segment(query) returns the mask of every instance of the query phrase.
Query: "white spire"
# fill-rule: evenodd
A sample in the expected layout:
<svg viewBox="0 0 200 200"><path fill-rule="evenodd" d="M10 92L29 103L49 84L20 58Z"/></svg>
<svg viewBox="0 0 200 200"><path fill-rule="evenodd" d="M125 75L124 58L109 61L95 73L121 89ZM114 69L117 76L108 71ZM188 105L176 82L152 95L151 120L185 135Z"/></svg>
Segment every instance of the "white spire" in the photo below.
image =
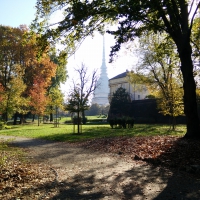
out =
<svg viewBox="0 0 200 200"><path fill-rule="evenodd" d="M100 77L98 81L99 86L94 92L94 97L92 101L93 104L96 103L100 105L107 105L108 103L108 96L109 92L108 81L107 71L105 55L105 38L103 34L103 48L102 61Z"/></svg>

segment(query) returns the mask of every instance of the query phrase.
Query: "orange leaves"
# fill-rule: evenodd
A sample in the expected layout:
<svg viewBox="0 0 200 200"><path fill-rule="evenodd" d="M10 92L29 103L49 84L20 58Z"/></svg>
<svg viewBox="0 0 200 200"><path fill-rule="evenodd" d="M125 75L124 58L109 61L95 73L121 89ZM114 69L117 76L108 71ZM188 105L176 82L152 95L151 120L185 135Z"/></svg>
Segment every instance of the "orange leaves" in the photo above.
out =
<svg viewBox="0 0 200 200"><path fill-rule="evenodd" d="M26 68L26 73L25 75L29 88L31 88L33 83L34 79L41 79L44 81L46 89L51 83L52 76L53 77L54 77L56 73L57 65L52 62L49 57L45 55L45 56L38 60L35 58L29 62Z"/></svg>
<svg viewBox="0 0 200 200"><path fill-rule="evenodd" d="M44 112L47 104L47 100L48 100L45 94L46 92L45 85L46 85L44 81L41 79L35 79L34 82L33 87L30 91L30 95L31 99L30 104L33 108L32 109L32 113L35 114L42 115Z"/></svg>
<svg viewBox="0 0 200 200"><path fill-rule="evenodd" d="M128 159L144 161L153 164L161 164L168 167L179 167L184 168L188 165L196 165L200 166L200 160L199 156L200 152L200 141L189 140L185 140L178 137L172 136L150 136L148 137L120 137L112 138L96 139L85 143L84 146L87 148L91 148L95 150L112 153L115 153Z"/></svg>
<svg viewBox="0 0 200 200"><path fill-rule="evenodd" d="M51 174L50 168L47 166L39 164L25 162L20 160L20 159L17 155L13 155L13 153L6 151L6 153L7 161L5 165L0 165L0 199L39 199L39 197L45 195L47 192L45 186L45 185L48 181L53 182L54 178ZM37 184L38 188L34 186L36 186Z"/></svg>
<svg viewBox="0 0 200 200"><path fill-rule="evenodd" d="M27 113L29 110L28 103L30 95L32 99L31 105L38 108L34 110L40 110L39 113L43 113L46 100L45 94L48 87L50 86L52 77L55 77L57 65L51 62L50 58L46 52L42 54L40 60L37 59L38 49L37 39L38 35L27 31L26 27L22 26L19 28L15 28L0 26L0 41L2 45L0 47L0 69L1 75L0 80L0 84L4 87L2 91L0 87L0 102L3 102L0 109L3 114L4 112L6 122L8 117L12 117L15 112L22 114ZM36 79L37 81L38 87L36 87ZM2 101L3 98L7 100Z"/></svg>

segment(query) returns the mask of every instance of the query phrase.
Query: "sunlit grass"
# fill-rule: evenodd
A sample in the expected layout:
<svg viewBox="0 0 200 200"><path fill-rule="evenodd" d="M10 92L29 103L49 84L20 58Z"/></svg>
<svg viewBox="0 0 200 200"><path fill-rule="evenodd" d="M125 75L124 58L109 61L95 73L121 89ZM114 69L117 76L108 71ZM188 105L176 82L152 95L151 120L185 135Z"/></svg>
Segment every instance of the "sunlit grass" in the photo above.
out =
<svg viewBox="0 0 200 200"><path fill-rule="evenodd" d="M61 124L57 128L52 124L41 124L38 126L35 124L30 124L28 125L20 125L14 126L10 129L5 129L0 131L0 135L8 135L24 137L36 138L40 138L49 140L62 141L66 141L73 142L105 137L130 136L145 136L166 135L170 135L183 136L186 131L186 127L183 125L178 125L175 131L169 130L169 125L159 125L155 124L151 125L143 124L137 124L131 129L121 129L119 128L111 129L109 125L82 125L82 133L77 135L77 126L71 125L67 125ZM75 132L74 130L75 127Z"/></svg>

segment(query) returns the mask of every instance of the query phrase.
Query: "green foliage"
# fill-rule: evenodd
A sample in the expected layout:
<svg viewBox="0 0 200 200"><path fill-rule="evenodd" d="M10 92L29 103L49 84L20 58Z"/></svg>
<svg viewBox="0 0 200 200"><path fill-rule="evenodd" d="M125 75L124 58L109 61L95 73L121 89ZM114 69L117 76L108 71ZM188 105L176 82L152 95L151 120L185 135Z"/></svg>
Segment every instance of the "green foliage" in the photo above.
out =
<svg viewBox="0 0 200 200"><path fill-rule="evenodd" d="M178 116L183 115L184 106L183 105L183 99L182 76L180 73L179 63L179 59L174 47L173 41L171 39L167 38L165 34L160 34L159 37L153 33L149 32L145 37L140 38L139 43L140 41L140 46L139 53L143 56L136 70L136 73L129 73L130 79L131 82L135 81L146 85L151 93L151 96L155 96L158 100L157 99L158 108L163 115L168 115L174 118ZM173 121L173 128L175 125L175 121Z"/></svg>
<svg viewBox="0 0 200 200"><path fill-rule="evenodd" d="M62 51L58 54L60 55L56 55L56 51L55 49L51 49L50 54L49 52L51 60L52 61L57 65L56 72L55 76L53 77L52 78L52 83L50 87L48 88L56 87L60 86L61 83L65 83L65 82L67 79L67 72L66 67L67 63L66 54L64 51Z"/></svg>
<svg viewBox="0 0 200 200"><path fill-rule="evenodd" d="M121 48L121 44L133 39L135 36L139 36L148 31L158 32L162 32L166 31L174 40L178 40L177 35L181 33L181 29L185 28L189 32L189 26L187 20L184 19L188 17L187 12L188 4L186 0L182 0L178 2L171 1L166 1L164 2L160 0L152 1L139 1L129 0L108 1L104 2L100 0L96 1L61 1L38 0L37 5L37 16L33 28L38 30L44 34L43 39L46 38L53 40L59 38L63 44L67 44L66 48L70 53L74 52L72 48L76 48L76 42L79 43L81 39L91 34L96 30L103 32L107 23L110 24L117 23L119 24L116 30L114 31L109 30L108 32L114 35L116 40L116 44L112 49L111 57ZM65 12L63 12L63 20L57 21L57 28L51 29L50 25L48 29L44 29L44 24L48 22L46 17L64 8L65 8ZM193 10L198 8L193 5L194 9ZM61 37L64 35L68 37ZM40 21L44 18L43 22ZM185 18L181 17L185 15ZM187 26L183 26L184 23ZM190 34L187 36L190 37Z"/></svg>
<svg viewBox="0 0 200 200"><path fill-rule="evenodd" d="M109 114L114 115L118 115L122 116L122 115L126 116L129 112L128 111L127 105L128 107L128 103L130 103L130 97L128 92L123 88L121 87L119 88L113 93L110 105L110 109Z"/></svg>
<svg viewBox="0 0 200 200"><path fill-rule="evenodd" d="M56 113L55 108L61 108L62 110L64 101L64 95L61 90L57 87L51 87L49 90L48 95L48 99L49 97L47 112L51 113L55 113L55 111Z"/></svg>
<svg viewBox="0 0 200 200"><path fill-rule="evenodd" d="M89 108L88 104L88 100L89 99L85 98L85 94L81 94L79 90L79 88L74 88L74 91L73 91L69 94L67 104L66 102L65 110L70 112L73 113L73 112L76 113L81 112L88 109ZM81 100L84 99L84 101Z"/></svg>
<svg viewBox="0 0 200 200"><path fill-rule="evenodd" d="M134 118L132 117L116 117L114 118L109 118L109 119L108 121L111 127L111 128L115 128L113 127L118 128L116 127L121 128L133 128L134 124Z"/></svg>
<svg viewBox="0 0 200 200"><path fill-rule="evenodd" d="M36 85L35 81L38 80L43 81L44 85L44 90L37 91L37 94L46 93L47 88L51 82L51 78L55 75L56 65L50 61L49 57L46 52L42 53L40 61L36 59L36 56L38 48L36 44L37 37L40 37L34 33L30 34L28 28L24 26L20 26L19 28L15 28L4 26L0 26L0 40L1 44L0 51L1 56L0 57L0 110L5 122L15 114L24 115L28 113L31 109L30 102L31 91ZM36 88L39 89L39 87ZM39 98L36 99L39 100Z"/></svg>
<svg viewBox="0 0 200 200"><path fill-rule="evenodd" d="M4 122L0 122L0 130L4 129L5 127L6 126Z"/></svg>
<svg viewBox="0 0 200 200"><path fill-rule="evenodd" d="M4 122L0 122L0 130L7 129L11 129L12 127L8 125Z"/></svg>
<svg viewBox="0 0 200 200"><path fill-rule="evenodd" d="M65 46L68 53L73 53L77 46L86 36L93 34L95 30L103 32L106 28L108 33L114 35L116 43L112 48L110 56L112 61L114 57L121 47L122 44L128 41L132 41L135 37L140 36L147 32L151 31L155 33L165 32L169 38L173 40L180 59L181 67L181 72L183 75L184 83L183 87L184 91L184 109L187 120L187 137L200 137L199 117L197 112L196 93L196 86L193 73L192 51L191 40L193 32L191 31L193 26L196 15L199 8L200 2L196 4L187 0L178 0L180 1L170 0L166 1L160 0L149 1L123 0L106 1L101 0L93 1L72 1L68 0L64 1L37 0L37 13L35 22L33 28L37 28L42 35L42 43L46 45L46 41L54 41L59 38ZM62 19L56 23L57 27L52 29L50 25L46 26L47 18L56 11L61 9L64 10ZM113 30L108 28L107 24L118 23L118 27Z"/></svg>

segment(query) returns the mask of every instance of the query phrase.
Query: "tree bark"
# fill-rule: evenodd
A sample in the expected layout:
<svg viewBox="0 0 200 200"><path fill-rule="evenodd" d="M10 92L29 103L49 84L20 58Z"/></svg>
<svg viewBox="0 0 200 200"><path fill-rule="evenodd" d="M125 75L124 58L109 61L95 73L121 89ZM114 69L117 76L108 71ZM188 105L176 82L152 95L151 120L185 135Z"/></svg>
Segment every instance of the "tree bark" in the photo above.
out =
<svg viewBox="0 0 200 200"><path fill-rule="evenodd" d="M17 121L18 113L16 113L15 112L14 117L13 125L17 125Z"/></svg>
<svg viewBox="0 0 200 200"><path fill-rule="evenodd" d="M50 116L50 122L53 122L53 113L51 111ZM50 106L50 109L53 110L53 106Z"/></svg>
<svg viewBox="0 0 200 200"><path fill-rule="evenodd" d="M35 114L33 114L32 118L32 122L34 122L35 118Z"/></svg>
<svg viewBox="0 0 200 200"><path fill-rule="evenodd" d="M199 119L197 107L196 92L196 84L194 78L193 71L193 67L192 56L191 58L192 51L191 46L189 41L183 41L182 39L182 44L178 47L180 59L181 61L181 68L184 84L183 82L184 95L183 100L184 98L184 112L186 116L186 119L187 131L185 135L185 138L200 138L200 132Z"/></svg>

